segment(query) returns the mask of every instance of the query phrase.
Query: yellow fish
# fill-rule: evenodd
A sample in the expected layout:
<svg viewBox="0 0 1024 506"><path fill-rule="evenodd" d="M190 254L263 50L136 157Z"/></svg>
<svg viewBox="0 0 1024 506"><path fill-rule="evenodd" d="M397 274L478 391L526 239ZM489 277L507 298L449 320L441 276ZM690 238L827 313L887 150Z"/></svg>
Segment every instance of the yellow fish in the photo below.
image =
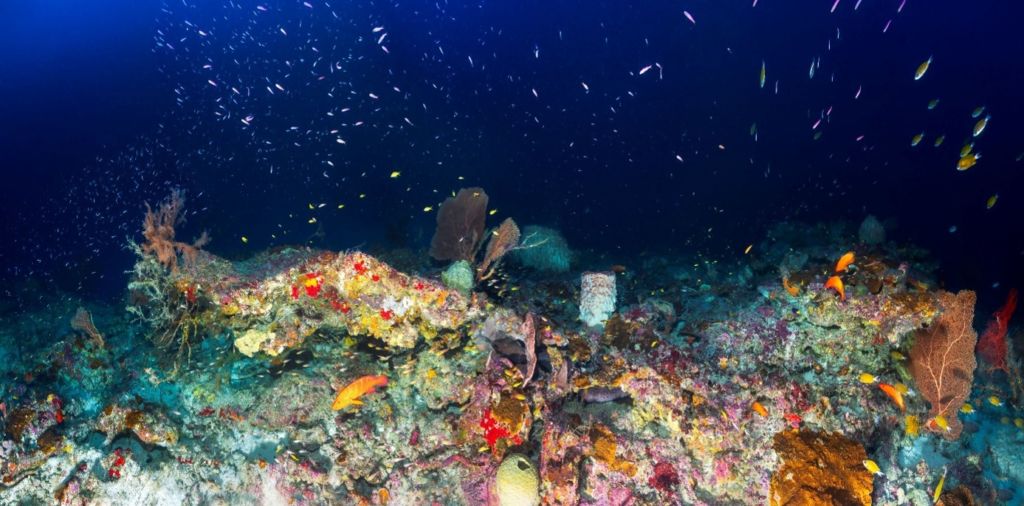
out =
<svg viewBox="0 0 1024 506"><path fill-rule="evenodd" d="M861 462L867 470L871 473L875 475L882 475L885 474L881 472L880 468L876 462L870 459L867 459Z"/></svg>
<svg viewBox="0 0 1024 506"><path fill-rule="evenodd" d="M988 402L993 406L998 407L1002 407L1003 403L999 397L995 395L993 395L987 398Z"/></svg>
<svg viewBox="0 0 1024 506"><path fill-rule="evenodd" d="M986 115L985 117L977 121L973 128L973 137L977 137L981 135L986 128L987 124L991 117L991 115Z"/></svg>
<svg viewBox="0 0 1024 506"><path fill-rule="evenodd" d="M753 244L750 244L745 248L744 253L745 255L750 253L751 249L752 251Z"/></svg>
<svg viewBox="0 0 1024 506"><path fill-rule="evenodd" d="M935 427L943 431L949 431L951 430L948 423L947 419L943 415L939 415L932 419L930 423Z"/></svg>
<svg viewBox="0 0 1024 506"><path fill-rule="evenodd" d="M877 379L874 375L867 373L863 373L859 375L859 382L866 384L871 384L876 383Z"/></svg>
<svg viewBox="0 0 1024 506"><path fill-rule="evenodd" d="M913 137L911 141L911 145L912 147L916 147L922 140L925 134L926 133L922 132Z"/></svg>
<svg viewBox="0 0 1024 506"><path fill-rule="evenodd" d="M401 174L401 172L399 171L392 171L390 175L390 178L395 179L393 178L398 178Z"/></svg>
<svg viewBox="0 0 1024 506"><path fill-rule="evenodd" d="M890 353L891 358L898 361L902 361L906 360L906 359L905 355L898 351L894 350Z"/></svg>
<svg viewBox="0 0 1024 506"><path fill-rule="evenodd" d="M1024 418L1019 417L1014 419L1014 424L1017 428L1021 428L1024 429Z"/></svg>
<svg viewBox="0 0 1024 506"><path fill-rule="evenodd" d="M960 151L960 157L962 157L966 156L971 153L974 147L974 143L973 142L969 142L964 144Z"/></svg>
<svg viewBox="0 0 1024 506"><path fill-rule="evenodd" d="M986 204L986 208L988 209L992 209L996 204L998 200L999 196L998 194L993 195L987 199ZM991 403L991 399L995 398L994 396L989 398Z"/></svg>
<svg viewBox="0 0 1024 506"><path fill-rule="evenodd" d="M433 210L433 207L431 206L426 206L423 208L423 212L429 212Z"/></svg>
<svg viewBox="0 0 1024 506"><path fill-rule="evenodd" d="M907 415L905 418L906 434L911 437L918 437L920 432L918 418L914 415Z"/></svg>
<svg viewBox="0 0 1024 506"><path fill-rule="evenodd" d="M902 383L895 383L894 388L902 395L908 395L909 393L909 389L906 384Z"/></svg>
<svg viewBox="0 0 1024 506"><path fill-rule="evenodd" d="M243 244L247 244L248 242L248 238L245 236L241 236L241 242L242 240Z"/></svg>
<svg viewBox="0 0 1024 506"><path fill-rule="evenodd" d="M928 70L933 59L931 55L927 60L920 64L916 70L914 76L914 80L920 80L925 74Z"/></svg>
<svg viewBox="0 0 1024 506"><path fill-rule="evenodd" d="M969 402L965 402L963 406L960 408L960 412L964 414L973 414L975 411L973 407Z"/></svg>
<svg viewBox="0 0 1024 506"><path fill-rule="evenodd" d="M985 110L985 106L979 106L972 111L971 116L971 117L975 119L979 117L983 114Z"/></svg>
<svg viewBox="0 0 1024 506"><path fill-rule="evenodd" d="M938 484L935 489L933 495L933 503L938 503L943 488L946 475L946 468L944 468L943 473L940 479Z"/></svg>
<svg viewBox="0 0 1024 506"><path fill-rule="evenodd" d="M975 166L977 162L981 159L981 153L969 153L960 158L957 164L957 171L965 171Z"/></svg>
<svg viewBox="0 0 1024 506"><path fill-rule="evenodd" d="M933 144L933 147L938 147L942 145L945 139L945 135L939 135L941 136L937 137Z"/></svg>

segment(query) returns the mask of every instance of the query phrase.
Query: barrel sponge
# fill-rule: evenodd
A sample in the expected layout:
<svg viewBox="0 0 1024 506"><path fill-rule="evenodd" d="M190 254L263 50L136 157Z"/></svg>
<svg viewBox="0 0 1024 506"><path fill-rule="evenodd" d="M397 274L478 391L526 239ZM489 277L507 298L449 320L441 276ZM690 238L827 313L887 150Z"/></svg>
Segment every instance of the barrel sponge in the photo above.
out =
<svg viewBox="0 0 1024 506"><path fill-rule="evenodd" d="M572 254L565 239L557 230L537 225L531 225L524 228L522 234L522 242L524 247L512 251L512 258L523 266L541 271L556 272L567 272L570 268Z"/></svg>
<svg viewBox="0 0 1024 506"><path fill-rule="evenodd" d="M495 493L499 506L537 506L540 502L538 473L533 463L525 456L521 454L510 454L503 461L497 470L495 482Z"/></svg>
<svg viewBox="0 0 1024 506"><path fill-rule="evenodd" d="M463 294L468 296L472 290L474 283L474 274L473 269L469 262L464 260L460 260L451 264L446 270L442 272L442 282L450 289L455 290Z"/></svg>

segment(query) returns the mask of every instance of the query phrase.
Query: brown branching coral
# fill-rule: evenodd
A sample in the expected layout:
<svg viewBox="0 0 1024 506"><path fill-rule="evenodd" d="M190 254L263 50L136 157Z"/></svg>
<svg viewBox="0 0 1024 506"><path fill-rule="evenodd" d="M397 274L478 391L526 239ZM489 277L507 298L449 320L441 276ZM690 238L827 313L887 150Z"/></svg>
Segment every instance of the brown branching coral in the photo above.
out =
<svg viewBox="0 0 1024 506"><path fill-rule="evenodd" d="M460 190L455 196L447 199L439 208L437 218L437 226L431 243L430 254L435 260L448 261L464 260L472 262L478 251L484 236L488 197L482 188L474 187Z"/></svg>
<svg viewBox="0 0 1024 506"><path fill-rule="evenodd" d="M970 393L976 363L974 351L978 335L972 327L976 297L974 292L965 290L958 293L940 292L937 296L943 312L931 325L916 332L914 344L910 351L910 370L920 393L930 404L930 414L932 421L925 426L931 430L942 433L945 438L952 440L957 439L963 427L956 415ZM933 423L938 416L944 417L948 425L948 430L943 430L940 423Z"/></svg>
<svg viewBox="0 0 1024 506"><path fill-rule="evenodd" d="M145 241L141 246L141 251L145 254L153 255L159 263L173 272L178 269L179 254L187 265L194 263L199 250L209 242L209 237L205 231L191 244L175 240L175 227L184 221L181 215L185 200L183 191L176 189L153 210L147 202L145 216L143 224L143 234Z"/></svg>

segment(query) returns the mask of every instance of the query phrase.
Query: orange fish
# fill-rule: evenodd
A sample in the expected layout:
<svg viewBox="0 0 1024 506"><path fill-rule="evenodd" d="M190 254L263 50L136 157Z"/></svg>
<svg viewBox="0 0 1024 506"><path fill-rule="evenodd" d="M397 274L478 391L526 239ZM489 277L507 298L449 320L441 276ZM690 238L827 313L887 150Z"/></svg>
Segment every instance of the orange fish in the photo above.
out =
<svg viewBox="0 0 1024 506"><path fill-rule="evenodd" d="M783 277L782 282L785 289L791 296L795 296L799 295L800 290L798 286L794 284L790 284L788 277Z"/></svg>
<svg viewBox="0 0 1024 506"><path fill-rule="evenodd" d="M377 387L386 386L388 383L388 378L383 375L368 375L356 379L341 390L336 397L332 405L332 409L336 411L351 405L363 405L359 398L365 394L374 393Z"/></svg>
<svg viewBox="0 0 1024 506"><path fill-rule="evenodd" d="M902 394L892 385L885 383L879 383L878 385L881 390L898 406L901 412L905 412L905 405Z"/></svg>
<svg viewBox="0 0 1024 506"><path fill-rule="evenodd" d="M754 401L751 406L754 411L762 417L768 417L768 411L759 401Z"/></svg>
<svg viewBox="0 0 1024 506"><path fill-rule="evenodd" d="M825 290L830 288L836 291L839 295L841 301L845 301L845 290L844 285L842 281L839 276L831 276L827 281L824 286Z"/></svg>
<svg viewBox="0 0 1024 506"><path fill-rule="evenodd" d="M848 268L855 260L855 255L853 251L849 251L842 255L837 262L835 268L835 272L838 273L845 272Z"/></svg>

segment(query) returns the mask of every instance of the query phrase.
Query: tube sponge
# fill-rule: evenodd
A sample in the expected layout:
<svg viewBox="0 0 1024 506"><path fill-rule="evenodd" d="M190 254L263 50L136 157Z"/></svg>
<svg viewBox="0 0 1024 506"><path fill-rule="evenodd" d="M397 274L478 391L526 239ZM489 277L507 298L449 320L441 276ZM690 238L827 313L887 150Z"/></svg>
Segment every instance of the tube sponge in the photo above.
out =
<svg viewBox="0 0 1024 506"><path fill-rule="evenodd" d="M495 492L499 506L537 506L540 502L538 473L533 463L525 456L521 454L510 454L502 462L497 471L495 481Z"/></svg>

